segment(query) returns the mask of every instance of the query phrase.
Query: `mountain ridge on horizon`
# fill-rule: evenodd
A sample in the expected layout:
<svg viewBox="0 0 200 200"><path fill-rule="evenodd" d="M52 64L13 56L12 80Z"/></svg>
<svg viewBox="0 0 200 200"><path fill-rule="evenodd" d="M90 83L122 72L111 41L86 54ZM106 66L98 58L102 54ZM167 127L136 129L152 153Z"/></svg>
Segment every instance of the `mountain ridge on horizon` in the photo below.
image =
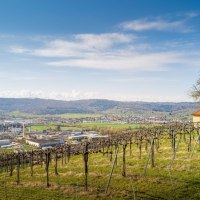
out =
<svg viewBox="0 0 200 200"><path fill-rule="evenodd" d="M192 102L154 102L132 101L119 101L103 99L92 99L72 100L68 101L62 100L49 99L31 98L0 98L0 111L7 112L19 111L32 114L36 114L40 115L45 114L54 114L77 113L89 113L93 114L97 113L120 112L125 113L132 112L137 114L142 113L147 113L151 112L156 113L160 112L173 113L188 113L192 112L198 108L198 103Z"/></svg>
<svg viewBox="0 0 200 200"><path fill-rule="evenodd" d="M72 99L68 100L60 99L47 98L31 97L0 97L0 99L16 99L33 100L44 100L61 101L67 102L76 101L80 101L97 100L113 101L118 102L128 102L126 103L132 102L133 104L133 102L150 103L193 103L198 104L198 102L188 101L150 101L134 100L127 100L129 101L122 100L118 100L102 98L96 98L80 99Z"/></svg>

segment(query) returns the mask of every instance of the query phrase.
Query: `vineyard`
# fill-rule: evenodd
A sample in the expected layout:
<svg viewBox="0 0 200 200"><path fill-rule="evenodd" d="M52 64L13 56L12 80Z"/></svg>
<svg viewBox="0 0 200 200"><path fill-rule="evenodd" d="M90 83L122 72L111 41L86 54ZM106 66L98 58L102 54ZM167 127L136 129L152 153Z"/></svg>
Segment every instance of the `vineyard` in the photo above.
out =
<svg viewBox="0 0 200 200"><path fill-rule="evenodd" d="M107 138L90 142L86 142L72 145L70 144L53 148L7 153L0 154L0 199L50 199L151 199L200 199L200 178L199 174L200 166L199 162L200 154L199 128L197 124L176 124L152 127L142 127L139 129L122 132L116 135L111 135Z"/></svg>

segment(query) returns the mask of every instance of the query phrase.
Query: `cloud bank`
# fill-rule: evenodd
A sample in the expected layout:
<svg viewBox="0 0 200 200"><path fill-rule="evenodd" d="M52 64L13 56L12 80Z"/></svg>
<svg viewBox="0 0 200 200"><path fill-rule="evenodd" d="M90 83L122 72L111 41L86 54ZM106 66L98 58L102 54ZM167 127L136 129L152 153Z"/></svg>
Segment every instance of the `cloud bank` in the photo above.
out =
<svg viewBox="0 0 200 200"><path fill-rule="evenodd" d="M37 58L44 58L43 62L47 65L57 67L68 67L83 68L103 70L121 70L144 71L166 71L170 65L179 64L183 64L183 59L187 64L190 60L186 52L182 52L170 49L166 50L160 50L158 47L157 49L152 47L151 44L142 42L140 38L132 34L120 33L106 33L104 34L81 34L73 35L67 39L56 39L48 41L42 42L40 47L36 48L31 48L15 46L11 47L10 50L13 53L21 55L30 56ZM199 60L195 62L199 63ZM196 58L192 61L194 62Z"/></svg>
<svg viewBox="0 0 200 200"><path fill-rule="evenodd" d="M65 92L55 92L57 91L48 92L41 90L36 91L30 90L19 90L15 91L7 90L2 90L4 91L0 91L0 98L38 98L47 99L64 100L68 101L69 100L90 99L108 99L112 100L129 101L134 101L163 102L180 102L184 99L183 98L182 96L173 96L175 97L169 96L164 96L136 95L123 95L104 94L104 95L97 92L92 91L86 92L75 90L73 90Z"/></svg>

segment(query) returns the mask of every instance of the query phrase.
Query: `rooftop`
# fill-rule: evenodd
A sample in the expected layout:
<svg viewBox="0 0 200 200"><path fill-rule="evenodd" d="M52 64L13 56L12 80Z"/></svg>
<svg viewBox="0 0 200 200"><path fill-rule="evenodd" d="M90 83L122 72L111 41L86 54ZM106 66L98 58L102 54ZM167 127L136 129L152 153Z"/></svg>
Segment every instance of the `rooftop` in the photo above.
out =
<svg viewBox="0 0 200 200"><path fill-rule="evenodd" d="M200 116L200 110L198 110L194 112L191 114L194 116Z"/></svg>
<svg viewBox="0 0 200 200"><path fill-rule="evenodd" d="M50 143L52 143L63 142L59 139L27 139L27 141L29 141L41 144Z"/></svg>

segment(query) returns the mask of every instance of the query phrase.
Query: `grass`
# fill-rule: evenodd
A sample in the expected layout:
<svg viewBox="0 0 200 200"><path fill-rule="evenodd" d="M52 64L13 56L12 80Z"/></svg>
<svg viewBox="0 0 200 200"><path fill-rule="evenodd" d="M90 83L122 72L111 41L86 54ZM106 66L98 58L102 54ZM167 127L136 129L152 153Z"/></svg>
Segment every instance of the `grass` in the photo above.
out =
<svg viewBox="0 0 200 200"><path fill-rule="evenodd" d="M137 124L127 124L111 123L104 123L97 122L93 122L89 123L83 123L79 125L86 128L86 127L93 128L91 127L98 128L107 128L122 129L133 129L141 127L141 125Z"/></svg>
<svg viewBox="0 0 200 200"><path fill-rule="evenodd" d="M105 128L122 129L133 129L138 128L145 125L135 124L128 124L110 123L105 123L95 122L91 122L89 123L84 123L76 124L72 126L61 126L61 130L79 130L87 128L95 128L93 129L100 128ZM54 125L37 125L35 126L31 126L32 131L33 130L37 130L38 131L50 129L55 130L56 128L56 126Z"/></svg>
<svg viewBox="0 0 200 200"><path fill-rule="evenodd" d="M86 117L91 118L100 117L104 115L100 114L86 114L76 113L78 114L74 113L69 113L65 114L53 115L56 117L60 117L65 119L74 118L78 119L83 118L88 118Z"/></svg>
<svg viewBox="0 0 200 200"><path fill-rule="evenodd" d="M148 154L145 150L143 144L142 155L142 159L138 159L139 152L135 144L133 147L133 153L131 157L129 154L129 146L127 146L126 156L127 176L122 178L122 149L120 148L117 165L114 170L109 189L109 191L106 195L105 189L111 168L110 155L94 154L89 154L89 170L88 179L89 191L84 193L84 168L82 155L74 156L71 158L70 162L62 166L61 161L59 161L59 168L58 166L59 176L54 176L54 161L50 165L50 187L46 188L45 183L46 179L45 174L45 167L34 166L34 176L30 177L30 168L21 169L21 184L17 186L16 183L16 170L12 177L4 173L0 174L0 199L5 199L6 195L8 200L27 200L25 199L36 200L42 199L46 200L83 199L87 199L91 200L98 199L134 199L134 195L138 199L166 199L175 200L182 199L186 200L191 199L200 199L200 177L199 175L200 165L199 161L200 157L200 147L198 146L192 158L188 158L191 154L187 152L187 146L182 140L181 142L175 159L172 163L172 157L171 142L167 139L163 139L159 152L155 152L155 167L151 169L150 164L147 169L147 176L144 176L144 168Z"/></svg>
<svg viewBox="0 0 200 200"><path fill-rule="evenodd" d="M35 126L31 126L31 129L36 131L40 131L50 129L54 129L57 127L54 125L33 125Z"/></svg>

